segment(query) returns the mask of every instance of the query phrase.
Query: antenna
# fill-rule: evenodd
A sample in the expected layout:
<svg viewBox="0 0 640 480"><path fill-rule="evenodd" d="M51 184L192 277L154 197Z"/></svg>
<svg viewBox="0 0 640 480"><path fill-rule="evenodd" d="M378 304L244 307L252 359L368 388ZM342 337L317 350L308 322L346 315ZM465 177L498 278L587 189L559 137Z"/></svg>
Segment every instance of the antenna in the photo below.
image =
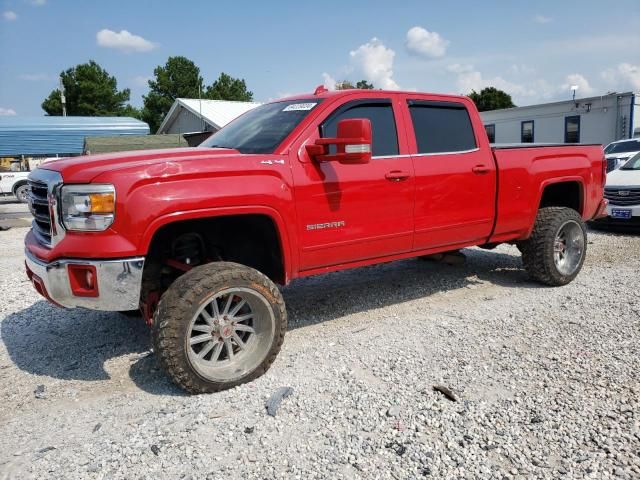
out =
<svg viewBox="0 0 640 480"><path fill-rule="evenodd" d="M570 89L572 92L572 100L576 101L575 100L576 91L578 90L579 86L577 85L572 85L570 88Z"/></svg>
<svg viewBox="0 0 640 480"><path fill-rule="evenodd" d="M65 118L67 116L66 107L66 100L64 87L63 82L63 78L64 77L60 76L59 88L60 92L62 108L62 114Z"/></svg>

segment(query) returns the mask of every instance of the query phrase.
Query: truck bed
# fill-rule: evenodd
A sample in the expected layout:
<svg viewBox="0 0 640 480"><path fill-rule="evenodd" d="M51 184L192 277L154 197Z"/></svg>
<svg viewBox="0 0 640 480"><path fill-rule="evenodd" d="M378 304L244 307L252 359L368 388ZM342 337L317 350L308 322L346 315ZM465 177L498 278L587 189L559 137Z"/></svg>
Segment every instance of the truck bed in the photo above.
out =
<svg viewBox="0 0 640 480"><path fill-rule="evenodd" d="M499 242L528 237L533 227L538 208L541 204L543 191L548 184L560 182L569 182L569 187L578 189L581 202L576 207L586 221L596 215L602 196L606 176L603 169L605 161L602 145L550 144L504 144L491 146L498 173L498 185L496 203L496 222L490 242ZM563 190L558 189L556 195L563 196Z"/></svg>

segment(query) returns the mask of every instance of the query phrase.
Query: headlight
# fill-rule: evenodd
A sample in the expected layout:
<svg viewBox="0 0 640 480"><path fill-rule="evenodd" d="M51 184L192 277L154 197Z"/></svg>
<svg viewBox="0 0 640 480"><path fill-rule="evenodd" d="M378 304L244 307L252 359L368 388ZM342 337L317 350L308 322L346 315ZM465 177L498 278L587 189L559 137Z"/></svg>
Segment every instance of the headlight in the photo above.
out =
<svg viewBox="0 0 640 480"><path fill-rule="evenodd" d="M115 190L113 185L100 184L90 185L67 185L62 187L61 196L62 220L66 229L84 231L104 231L113 223L115 214Z"/></svg>

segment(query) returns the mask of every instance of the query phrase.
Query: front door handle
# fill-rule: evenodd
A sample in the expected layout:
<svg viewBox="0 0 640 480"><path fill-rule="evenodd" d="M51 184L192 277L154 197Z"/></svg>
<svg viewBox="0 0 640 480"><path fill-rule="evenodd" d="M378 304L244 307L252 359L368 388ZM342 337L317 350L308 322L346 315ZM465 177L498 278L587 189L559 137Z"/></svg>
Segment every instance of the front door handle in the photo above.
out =
<svg viewBox="0 0 640 480"><path fill-rule="evenodd" d="M490 172L490 170L487 166L483 165L476 165L476 166L472 168L473 173L481 175L486 174Z"/></svg>
<svg viewBox="0 0 640 480"><path fill-rule="evenodd" d="M390 181L394 181L397 182L405 180L409 178L410 177L410 173L405 171L398 170L394 170L385 174L385 178Z"/></svg>

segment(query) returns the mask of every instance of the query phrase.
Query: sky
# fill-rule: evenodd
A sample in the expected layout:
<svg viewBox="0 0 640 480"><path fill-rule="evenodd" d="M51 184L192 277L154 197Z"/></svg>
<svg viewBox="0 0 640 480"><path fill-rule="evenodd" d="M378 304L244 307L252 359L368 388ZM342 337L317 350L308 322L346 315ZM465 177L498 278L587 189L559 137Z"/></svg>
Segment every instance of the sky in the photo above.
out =
<svg viewBox="0 0 640 480"><path fill-rule="evenodd" d="M184 55L199 65L206 84L212 83L222 71L245 80L257 101L267 101L291 94L313 91L320 83L332 88L336 81L366 79L379 88L465 94L491 85L509 92L518 106L571 98L571 86L578 85L577 98L617 91L640 91L640 0L524 1L359 1L283 1L245 2L241 1L53 0L0 0L0 115L43 116L40 104L57 85L61 71L92 59L117 78L119 88L131 88L131 104L141 106L155 67L164 64L169 56Z"/></svg>

